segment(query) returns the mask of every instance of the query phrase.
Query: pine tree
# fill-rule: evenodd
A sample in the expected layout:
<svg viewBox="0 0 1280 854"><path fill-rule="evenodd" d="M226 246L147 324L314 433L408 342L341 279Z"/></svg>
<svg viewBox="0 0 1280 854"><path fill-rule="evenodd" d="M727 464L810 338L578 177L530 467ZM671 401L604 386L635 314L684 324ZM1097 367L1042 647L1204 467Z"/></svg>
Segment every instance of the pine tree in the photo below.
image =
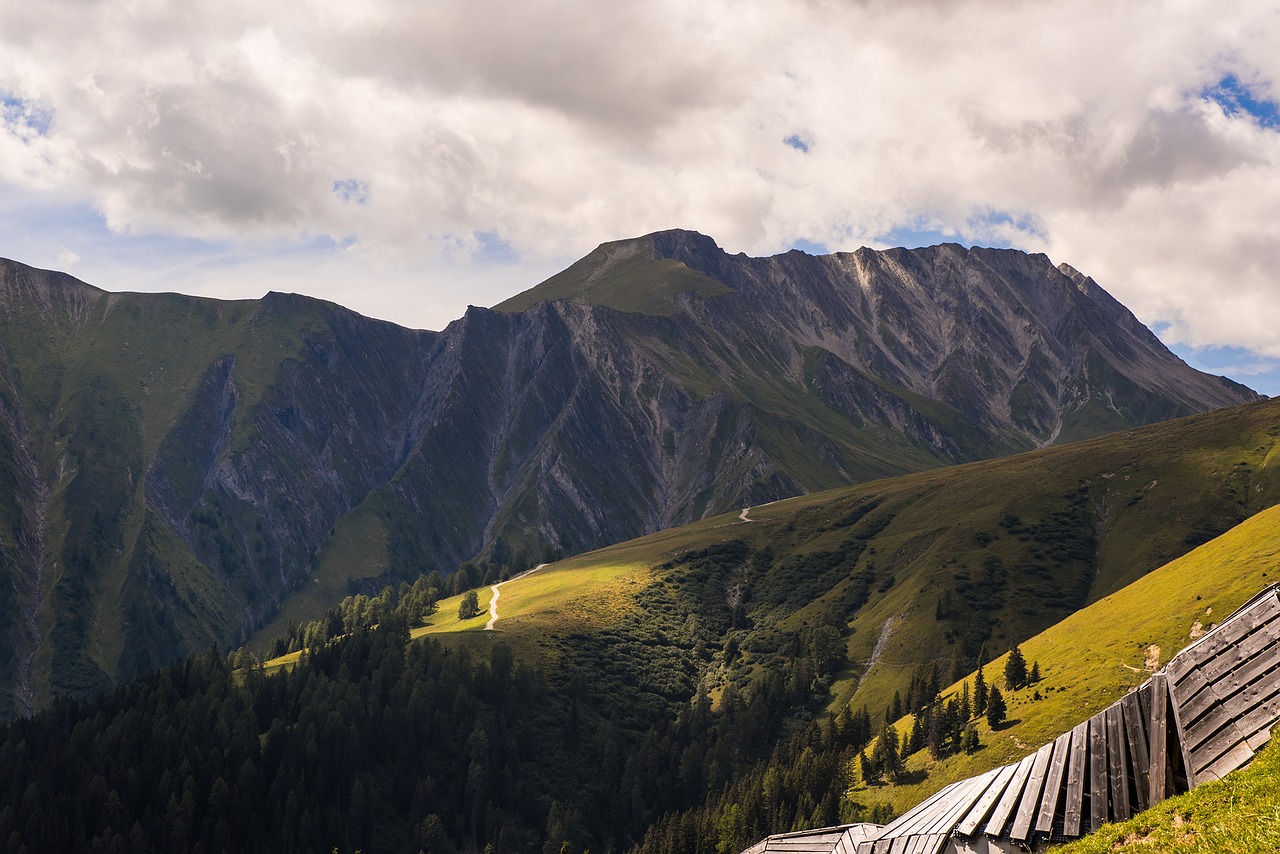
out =
<svg viewBox="0 0 1280 854"><path fill-rule="evenodd" d="M990 690L987 704L986 715L989 726L994 730L999 728L1005 721L1007 709L1002 695L998 687L993 685Z"/></svg>
<svg viewBox="0 0 1280 854"><path fill-rule="evenodd" d="M971 721L966 727L964 732L962 745L963 749L966 754L974 754L980 746L980 742L978 732L976 727Z"/></svg>
<svg viewBox="0 0 1280 854"><path fill-rule="evenodd" d="M929 709L925 708L915 713L912 729L906 746L902 751L904 755L910 756L925 746L928 729L928 721Z"/></svg>
<svg viewBox="0 0 1280 854"><path fill-rule="evenodd" d="M926 713L928 720L927 743L931 756L936 760L942 759L945 755L945 725L944 714L938 703L936 702L929 706Z"/></svg>
<svg viewBox="0 0 1280 854"><path fill-rule="evenodd" d="M875 762L875 760L869 757L865 750L860 751L858 758L859 764L859 769L864 784L871 785L880 780L880 771Z"/></svg>
<svg viewBox="0 0 1280 854"><path fill-rule="evenodd" d="M966 680L962 686L962 691L959 709L959 715L962 722L967 722L973 717L971 699L971 695L968 681Z"/></svg>
<svg viewBox="0 0 1280 854"><path fill-rule="evenodd" d="M1035 684L1040 681L1041 677L1038 661L1034 661L1032 665L1028 679L1028 684Z"/></svg>
<svg viewBox="0 0 1280 854"><path fill-rule="evenodd" d="M988 690L984 676L983 670L980 666L975 677L974 704L974 716L982 716L986 711L988 700Z"/></svg>
<svg viewBox="0 0 1280 854"><path fill-rule="evenodd" d="M899 753L898 735L895 729L890 725L886 724L873 750L873 758L877 766L888 779L896 779L903 769L902 760Z"/></svg>
<svg viewBox="0 0 1280 854"><path fill-rule="evenodd" d="M1010 650L1005 667L1005 682L1008 690L1017 690L1027 685L1027 670L1025 658L1016 644Z"/></svg>

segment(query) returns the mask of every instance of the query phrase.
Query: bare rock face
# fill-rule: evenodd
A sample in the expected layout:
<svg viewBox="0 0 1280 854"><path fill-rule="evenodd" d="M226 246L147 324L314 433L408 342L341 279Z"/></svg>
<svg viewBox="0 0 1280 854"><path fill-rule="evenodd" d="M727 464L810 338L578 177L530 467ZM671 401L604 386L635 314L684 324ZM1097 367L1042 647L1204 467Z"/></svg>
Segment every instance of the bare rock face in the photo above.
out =
<svg viewBox="0 0 1280 854"><path fill-rule="evenodd" d="M109 294L66 276L0 260L0 588L0 715L27 714L59 693L86 695L192 650L242 642L274 618L314 617L327 603L297 596L303 589L354 592L475 559L524 569L549 553L582 551L714 514L811 490L1017 451L1257 399L1243 386L1189 369L1091 279L1041 256L951 246L813 257L797 252L761 259L727 255L702 234L674 231L606 245L543 284L491 310L474 308L441 333L408 330L308 298L273 293L257 301L223 302L170 295Z"/></svg>

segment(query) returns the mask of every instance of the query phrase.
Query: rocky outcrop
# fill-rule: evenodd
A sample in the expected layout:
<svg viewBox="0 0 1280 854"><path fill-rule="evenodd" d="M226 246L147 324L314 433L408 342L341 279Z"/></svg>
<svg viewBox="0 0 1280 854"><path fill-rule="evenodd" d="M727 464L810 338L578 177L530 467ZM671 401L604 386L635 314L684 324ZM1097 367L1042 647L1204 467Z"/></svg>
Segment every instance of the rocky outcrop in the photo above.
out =
<svg viewBox="0 0 1280 854"><path fill-rule="evenodd" d="M86 694L191 650L242 642L284 608L295 616L314 616L298 605L302 588L348 592L476 559L526 569L549 551L576 552L786 495L1013 451L1254 399L1244 387L1188 369L1092 280L1039 256L953 246L833 255L731 256L693 232L666 232L600 248L561 275L494 310L474 308L441 333L406 330L309 298L273 293L258 301L222 302L170 295L108 294L63 275L0 261L0 473L9 485L0 501L0 582L13 596L0 597L0 715L25 714L59 692Z"/></svg>

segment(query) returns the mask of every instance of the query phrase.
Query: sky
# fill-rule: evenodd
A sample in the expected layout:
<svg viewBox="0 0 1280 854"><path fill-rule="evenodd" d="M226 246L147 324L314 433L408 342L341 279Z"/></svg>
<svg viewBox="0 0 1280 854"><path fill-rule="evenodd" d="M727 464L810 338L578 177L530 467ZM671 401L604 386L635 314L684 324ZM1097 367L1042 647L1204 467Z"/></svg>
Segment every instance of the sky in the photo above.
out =
<svg viewBox="0 0 1280 854"><path fill-rule="evenodd" d="M674 227L701 230L730 252L766 255L797 247L813 253L951 241L1038 251L1091 275L1189 362L1276 396L1280 391L1280 7L1278 0L974 0L654 0L601 3L584 0L110 0L0 0L0 256L71 273L107 290L172 291L226 298L257 297L270 290L306 293L412 327L440 329L471 305L492 305L561 269L602 242Z"/></svg>

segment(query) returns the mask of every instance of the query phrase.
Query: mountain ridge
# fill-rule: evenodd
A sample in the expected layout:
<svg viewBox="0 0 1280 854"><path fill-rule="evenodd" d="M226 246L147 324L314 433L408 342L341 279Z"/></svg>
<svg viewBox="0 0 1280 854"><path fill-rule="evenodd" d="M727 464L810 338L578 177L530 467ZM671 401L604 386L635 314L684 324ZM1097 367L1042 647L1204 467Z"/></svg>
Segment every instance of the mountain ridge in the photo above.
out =
<svg viewBox="0 0 1280 854"><path fill-rule="evenodd" d="M516 572L551 554L581 551L734 508L804 492L1025 449L1045 440L1072 388L1023 364L1027 430L971 390L984 384L971 350L943 359L937 332L960 325L917 322L903 293L945 286L934 255L952 278L996 276L993 258L1012 265L998 275L1030 288L1036 280L1020 264L1066 288L1066 275L1016 252L991 255L947 249L865 256L865 264L895 264L895 285L869 279L882 307L875 330L852 327L856 307L826 269L839 262L791 253L768 260L727 255L701 234L668 231L646 238L664 257L632 252L620 278L587 255L572 276L612 295L656 294L661 312L650 314L558 299L513 312L474 308L440 332L410 330L294 293L227 302L169 294L107 293L66 275L0 262L0 418L5 448L0 475L16 484L0 537L5 588L20 591L0 615L0 637L11 638L0 666L0 715L40 705L57 693L89 694L189 650L281 632L289 619L312 619L344 595L472 560ZM1175 396L1141 385L1084 335L1079 389L1093 404L1064 433L1085 435L1255 396L1193 372L1165 352ZM936 356L924 372L911 367L917 338ZM1141 404L1107 407L1107 395ZM978 311L979 333L996 316Z"/></svg>

